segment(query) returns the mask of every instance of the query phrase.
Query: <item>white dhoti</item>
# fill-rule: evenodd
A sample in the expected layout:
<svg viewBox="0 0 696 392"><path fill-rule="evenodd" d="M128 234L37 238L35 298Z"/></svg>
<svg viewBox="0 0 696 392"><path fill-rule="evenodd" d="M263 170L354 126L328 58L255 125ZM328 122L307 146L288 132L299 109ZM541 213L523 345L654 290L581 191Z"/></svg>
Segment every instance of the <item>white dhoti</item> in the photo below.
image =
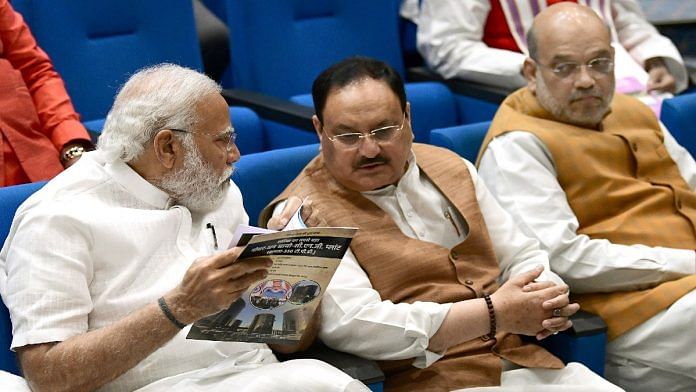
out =
<svg viewBox="0 0 696 392"><path fill-rule="evenodd" d="M464 389L459 391L474 392L584 392L590 391L597 392L622 392L623 390L604 379L581 364L572 362L562 369L541 369L521 368L503 371L501 379L501 386L495 387L480 387Z"/></svg>
<svg viewBox="0 0 696 392"><path fill-rule="evenodd" d="M696 323L696 291L692 291L677 301L669 308L661 312L642 324L610 342L607 347L607 355L605 376L613 382L632 392L653 391L668 392L687 391L691 392L696 391L696 334L694 330Z"/></svg>

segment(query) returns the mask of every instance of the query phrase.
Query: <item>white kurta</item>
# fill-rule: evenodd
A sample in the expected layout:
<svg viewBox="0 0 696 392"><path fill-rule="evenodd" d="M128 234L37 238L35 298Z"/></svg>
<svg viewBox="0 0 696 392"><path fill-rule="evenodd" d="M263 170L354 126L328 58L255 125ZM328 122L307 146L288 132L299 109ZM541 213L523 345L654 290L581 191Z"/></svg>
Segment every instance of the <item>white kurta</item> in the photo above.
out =
<svg viewBox="0 0 696 392"><path fill-rule="evenodd" d="M445 78L459 78L512 89L526 85L526 81L520 71L525 58L525 54L487 46L483 41L484 27L491 8L489 0L422 0L420 13L417 17L418 31L417 36L418 48L428 65ZM669 69L676 80L677 93L683 90L688 86L688 76L682 58L674 44L667 38L659 34L655 28L645 20L638 3L634 0L610 0L611 12L603 12L613 30L617 48L622 47L629 56L617 56L617 69L640 71L646 59L657 57L664 58ZM526 33L526 27L531 25L534 14L529 12L521 12L527 9L520 6L521 29ZM631 57L637 64L619 64L624 58L629 61ZM641 73L636 79L642 82L645 75ZM516 0L518 4L522 5L529 0ZM545 7L545 1L538 1L540 7ZM403 7L409 10L413 13L412 7Z"/></svg>
<svg viewBox="0 0 696 392"><path fill-rule="evenodd" d="M684 276L696 273L696 253L692 250L617 244L601 239L590 239L587 235L577 235L579 224L556 177L555 167L551 154L540 139L528 132L517 131L500 135L489 143L480 163L479 174L498 201L512 216L517 224L526 234L539 239L543 248L549 252L552 268L564 278L574 292L594 292L641 289ZM670 308L608 344L607 377L632 391L653 390L672 391L685 386L691 390L696 389L696 352L692 348L696 346L696 335L683 332L692 329L696 318L696 294L692 293L681 299ZM663 126L665 148L677 165L680 173L692 189L696 189L696 163L689 153L677 143Z"/></svg>
<svg viewBox="0 0 696 392"><path fill-rule="evenodd" d="M382 299L350 250L344 257L328 287L321 304L322 322L319 337L328 345L338 350L377 360L392 360L414 358L413 366L425 368L441 358L441 354L428 351L429 340L438 330L452 305L429 302L397 303ZM384 210L395 222L402 232L409 237L431 242L450 248L464 240L468 234L468 229L462 218L438 190L418 169L413 154L409 161L409 168L396 186L391 185L377 191L363 192L364 196ZM562 280L549 270L548 255L539 249L538 243L517 229L512 219L497 203L478 176L473 165L466 160L476 191L476 196L501 268L501 283L511 277L532 269L537 265L543 265L545 270L539 280L549 280L562 285ZM557 385L583 384L609 391L618 390L579 363L568 369L552 371ZM521 383L535 386L535 390L546 391L543 385L550 384L538 377L538 369L517 369L508 377L503 377L503 385ZM277 214L282 208L282 204L275 208ZM453 215L454 223L445 215ZM384 260L391 263L399 260Z"/></svg>
<svg viewBox="0 0 696 392"><path fill-rule="evenodd" d="M152 185L123 163L106 163L99 151L87 154L73 167L61 174L32 196L19 208L0 258L1 276L7 280L2 294L13 321L13 348L29 345L63 340L109 325L160 297L179 283L190 265L196 258L214 253L212 231L205 228L207 222L215 225L218 243L228 243L236 226L248 222L239 190L233 183L222 207L207 215L196 214L181 206L173 205L167 194ZM166 344L101 390L106 391L130 391L169 377L179 382L183 373L193 384L174 386L173 382L161 381L147 390L184 390L197 382L227 390L243 390L249 385L238 375L278 361L265 344L185 340L189 328L185 328ZM292 379L275 372L260 372L254 374L299 390L344 390L352 381L347 375L326 365L310 366L312 361L295 363L277 365L300 374L314 372L325 382L316 382L308 376L306 383L288 384ZM138 342L122 342L126 346Z"/></svg>

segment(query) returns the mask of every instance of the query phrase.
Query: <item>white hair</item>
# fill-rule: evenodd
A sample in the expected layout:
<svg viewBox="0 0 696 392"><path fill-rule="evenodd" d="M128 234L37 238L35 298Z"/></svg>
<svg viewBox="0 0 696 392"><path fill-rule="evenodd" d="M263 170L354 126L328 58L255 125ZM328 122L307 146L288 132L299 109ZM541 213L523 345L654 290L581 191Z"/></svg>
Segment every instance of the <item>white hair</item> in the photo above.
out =
<svg viewBox="0 0 696 392"><path fill-rule="evenodd" d="M98 142L98 148L103 151L109 161L118 161L129 162L139 157L160 129L177 129L190 130L194 128L198 120L196 106L200 101L211 94L219 94L222 88L207 76L194 70L172 64L161 64L143 69L132 75L120 90L108 115ZM190 135L181 135L183 139Z"/></svg>

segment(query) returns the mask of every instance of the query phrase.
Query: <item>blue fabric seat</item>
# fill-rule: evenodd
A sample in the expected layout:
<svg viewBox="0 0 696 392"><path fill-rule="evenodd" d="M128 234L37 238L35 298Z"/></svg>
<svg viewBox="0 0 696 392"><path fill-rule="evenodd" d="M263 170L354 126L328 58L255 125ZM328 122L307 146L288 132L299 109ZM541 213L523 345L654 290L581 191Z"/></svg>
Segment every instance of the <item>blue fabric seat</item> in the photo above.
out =
<svg viewBox="0 0 696 392"><path fill-rule="evenodd" d="M479 150L490 125L490 121L481 122L438 129L433 129L430 134L430 143L439 146L450 149L466 159L473 163L476 161Z"/></svg>
<svg viewBox="0 0 696 392"><path fill-rule="evenodd" d="M19 0L12 3L24 16L39 44L49 55L65 82L69 94L83 121L103 119L110 108L117 90L133 72L143 67L163 62L170 62L202 71L202 62L195 27L191 0L157 1L119 0Z"/></svg>
<svg viewBox="0 0 696 392"><path fill-rule="evenodd" d="M669 130L678 142L688 150L692 155L696 154L696 92L680 95L670 99L664 100L661 109L660 119Z"/></svg>

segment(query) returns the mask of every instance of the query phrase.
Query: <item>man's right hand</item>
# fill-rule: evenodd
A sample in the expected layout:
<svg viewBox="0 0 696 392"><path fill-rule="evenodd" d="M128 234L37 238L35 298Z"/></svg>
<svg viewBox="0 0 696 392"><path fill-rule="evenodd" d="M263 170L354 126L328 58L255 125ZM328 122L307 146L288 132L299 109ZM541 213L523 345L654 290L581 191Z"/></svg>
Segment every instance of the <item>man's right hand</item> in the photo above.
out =
<svg viewBox="0 0 696 392"><path fill-rule="evenodd" d="M546 329L542 326L543 321L552 317L551 310L542 305L547 301L552 300L556 301L567 293L568 287L564 285L555 285L532 291L522 289L538 278L543 270L541 266L535 269L516 276L504 283L491 297L494 306L497 322L499 329L508 332L532 336L541 333Z"/></svg>
<svg viewBox="0 0 696 392"><path fill-rule="evenodd" d="M197 259L186 272L182 281L177 287L165 295L165 300L175 317L184 324L189 324L199 319L226 309L246 291L251 284L266 277L268 268L272 265L271 259L256 259L236 262L244 247L235 247L226 251L207 257Z"/></svg>

